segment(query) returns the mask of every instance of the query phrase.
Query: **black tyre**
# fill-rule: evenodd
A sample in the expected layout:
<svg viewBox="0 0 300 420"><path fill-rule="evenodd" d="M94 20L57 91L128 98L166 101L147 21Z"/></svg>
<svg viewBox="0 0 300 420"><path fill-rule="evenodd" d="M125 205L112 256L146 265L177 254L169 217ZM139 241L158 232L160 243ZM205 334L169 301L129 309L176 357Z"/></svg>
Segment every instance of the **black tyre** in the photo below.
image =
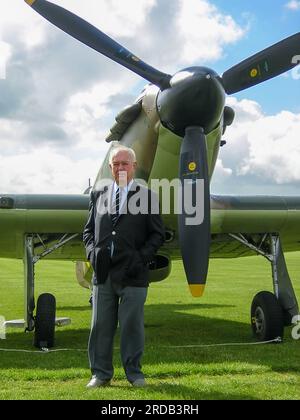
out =
<svg viewBox="0 0 300 420"><path fill-rule="evenodd" d="M55 328L56 301L54 296L50 294L43 294L39 296L37 303L37 307L35 321L34 346L38 348L51 348L54 346Z"/></svg>
<svg viewBox="0 0 300 420"><path fill-rule="evenodd" d="M284 319L283 312L278 300L275 295L269 292L259 292L254 298L252 303L251 312L251 323L253 332L255 337L260 341L270 341L275 339L279 337L283 339L284 331Z"/></svg>

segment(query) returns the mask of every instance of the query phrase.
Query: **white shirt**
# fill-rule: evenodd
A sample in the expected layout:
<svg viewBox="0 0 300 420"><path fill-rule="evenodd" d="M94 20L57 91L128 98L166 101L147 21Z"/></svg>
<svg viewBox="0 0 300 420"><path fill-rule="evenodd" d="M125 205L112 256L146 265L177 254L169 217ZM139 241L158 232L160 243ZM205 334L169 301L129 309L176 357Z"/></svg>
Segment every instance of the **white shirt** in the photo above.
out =
<svg viewBox="0 0 300 420"><path fill-rule="evenodd" d="M117 183L115 182L114 181L112 199L112 203L115 203L116 199L116 194L118 187L119 189L119 195L120 199L119 204L119 212L121 215L121 210L122 210L125 203L127 199L128 192L129 192L134 181L135 180L131 180L127 186L123 187L119 187Z"/></svg>

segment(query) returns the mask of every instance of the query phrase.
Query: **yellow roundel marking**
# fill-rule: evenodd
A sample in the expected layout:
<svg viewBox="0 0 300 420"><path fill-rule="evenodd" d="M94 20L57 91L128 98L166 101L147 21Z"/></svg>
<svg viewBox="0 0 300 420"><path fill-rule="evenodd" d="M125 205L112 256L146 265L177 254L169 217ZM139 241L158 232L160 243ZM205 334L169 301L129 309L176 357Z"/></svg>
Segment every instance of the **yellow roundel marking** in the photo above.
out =
<svg viewBox="0 0 300 420"><path fill-rule="evenodd" d="M250 73L251 77L253 78L257 77L258 73L258 71L255 67L255 69L252 69Z"/></svg>
<svg viewBox="0 0 300 420"><path fill-rule="evenodd" d="M25 0L25 2L31 6L33 5L33 2L34 4L36 0Z"/></svg>
<svg viewBox="0 0 300 420"><path fill-rule="evenodd" d="M195 162L191 162L189 165L189 170L191 171L195 171L197 167L197 166Z"/></svg>

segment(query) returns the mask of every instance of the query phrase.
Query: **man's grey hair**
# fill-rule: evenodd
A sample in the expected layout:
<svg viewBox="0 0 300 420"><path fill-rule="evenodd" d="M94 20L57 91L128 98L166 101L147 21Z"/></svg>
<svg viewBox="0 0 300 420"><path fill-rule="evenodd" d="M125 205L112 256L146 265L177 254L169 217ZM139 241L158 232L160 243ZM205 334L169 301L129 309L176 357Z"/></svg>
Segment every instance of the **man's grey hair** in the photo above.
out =
<svg viewBox="0 0 300 420"><path fill-rule="evenodd" d="M130 156L133 162L135 163L136 161L136 155L134 150L125 146L119 145L113 147L110 153L109 160L109 164L112 164L113 158L121 151L127 152Z"/></svg>

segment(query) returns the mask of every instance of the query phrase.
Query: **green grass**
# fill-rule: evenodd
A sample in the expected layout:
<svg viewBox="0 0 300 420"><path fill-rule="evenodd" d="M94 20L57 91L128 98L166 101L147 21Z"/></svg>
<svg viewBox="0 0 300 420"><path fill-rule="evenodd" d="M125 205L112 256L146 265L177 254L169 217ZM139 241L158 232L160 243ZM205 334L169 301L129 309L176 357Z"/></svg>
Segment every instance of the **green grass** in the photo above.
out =
<svg viewBox="0 0 300 420"><path fill-rule="evenodd" d="M117 335L115 345L115 378L111 387L89 391L84 388L90 377L86 352L75 351L40 354L0 352L0 399L74 399L125 400L224 399L300 399L300 359L299 354L300 342L291 339L291 328L286 329L284 344L235 347L206 347L172 348L172 346L254 342L249 323L251 302L255 294L262 290L272 290L271 267L260 256L238 260L217 260L211 261L208 283L205 296L198 300L191 297L185 282L181 263L174 263L171 277L162 283L151 285L145 310L146 338L146 347L143 363L143 369L149 385L146 389L133 389L127 382L120 362ZM45 292L55 293L59 316L70 316L73 324L62 329L58 329L56 335L56 348L86 349L88 339L91 313L88 302L89 291L78 287L75 278L75 267L73 263L41 261L36 268L36 295ZM21 262L0 260L0 314L7 319L23 319L23 270ZM32 350L32 333L25 334L21 331L8 329L6 340L0 340L0 348ZM300 295L300 252L287 255L289 271L299 299Z"/></svg>

